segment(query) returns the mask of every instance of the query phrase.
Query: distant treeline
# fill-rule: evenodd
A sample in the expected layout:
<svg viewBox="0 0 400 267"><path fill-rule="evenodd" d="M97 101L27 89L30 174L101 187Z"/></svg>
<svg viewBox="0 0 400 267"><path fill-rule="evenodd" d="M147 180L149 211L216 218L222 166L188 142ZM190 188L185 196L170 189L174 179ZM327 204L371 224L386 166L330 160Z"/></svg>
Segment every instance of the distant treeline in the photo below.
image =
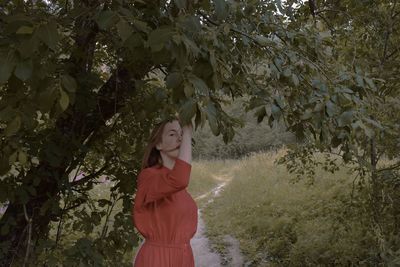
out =
<svg viewBox="0 0 400 267"><path fill-rule="evenodd" d="M216 136L213 135L207 122L203 129L198 128L193 137L195 143L193 151L193 157L196 159L237 159L254 152L276 150L286 144L295 142L295 138L293 134L287 131L283 123L274 122L272 129L268 124L267 120L263 120L260 124L257 123L257 119L254 115L254 111L246 113L245 108L245 98L241 98L236 100L232 105L224 107L225 111L230 115L242 119L245 123L244 127L238 129L232 142L227 144L223 143L222 135Z"/></svg>

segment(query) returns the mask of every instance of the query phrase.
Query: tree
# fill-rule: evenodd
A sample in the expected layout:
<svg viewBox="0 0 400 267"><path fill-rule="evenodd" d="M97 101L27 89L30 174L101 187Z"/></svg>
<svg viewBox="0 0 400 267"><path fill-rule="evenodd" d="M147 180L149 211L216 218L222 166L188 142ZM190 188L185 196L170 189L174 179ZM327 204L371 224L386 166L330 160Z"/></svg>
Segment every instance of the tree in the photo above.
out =
<svg viewBox="0 0 400 267"><path fill-rule="evenodd" d="M376 249L380 254L377 259L376 265L382 261L389 265L397 263L400 255L395 251L399 248L400 241L398 237L399 231L400 214L398 209L400 198L398 187L400 179L399 144L399 119L400 115L399 102L399 88L398 83L400 58L398 44L399 37L400 7L397 1L320 1L318 7L314 6L314 14L321 25L332 35L335 44L331 54L339 62L350 66L356 71L356 82L340 101L342 105L351 105L350 98L355 97L351 91L357 90L368 84L374 89L368 92L362 100L364 119L355 121L351 124L352 132L343 133L346 137L344 158L350 163L356 163L355 170L359 178L360 187L368 189L369 197L367 209L371 214L370 230L376 237ZM308 145L302 148L303 152L296 151L287 157L286 163L298 159L300 155L310 155L316 148L321 149L320 140L316 139L311 141ZM308 7L304 6L299 10L299 19L304 18L303 14L309 12ZM357 76L360 70L365 71L370 78L364 79ZM323 151L330 150L333 146L322 146ZM300 168L305 168L300 164L293 164ZM338 145L343 142L334 142Z"/></svg>
<svg viewBox="0 0 400 267"><path fill-rule="evenodd" d="M133 235L132 227L127 224L135 184L133 177L137 173L143 144L149 130L157 119L178 112L185 122L195 119L196 129L207 122L215 136L221 135L225 143L231 142L236 128L244 124L240 119L229 116L220 106L240 96L250 95L246 110L255 110L259 123L266 117L271 125L274 120L284 120L288 128L301 140L308 136L318 137L327 146L343 145L341 149L348 151L348 142L354 122L368 122L360 127L361 133L368 134L378 123L362 110L363 100L377 88L362 68L354 70L349 63L332 56L333 39L329 30L312 19L300 20L295 7L298 1L287 1L284 5L277 1L170 1L78 0L26 1L15 0L1 3L0 119L1 123L0 202L9 204L0 221L0 237L2 265L8 266L15 260L25 262L33 255L37 258L49 248L57 246L58 238L54 241L49 235L52 221L62 225L63 217L70 217L72 212L78 212L81 204L91 202L87 193L102 173L111 174L116 184L111 190L114 200L123 199L123 211L116 218L117 231L103 231L100 237L94 240L87 237L79 239L67 250L71 260L86 264L98 264L113 257L114 263L122 260L117 256L107 255L101 240L113 240L126 249L129 238L117 239L122 232ZM87 171L101 163L105 165L79 181L70 181L67 176L82 164ZM93 224L85 229L90 232L101 213L91 212ZM103 201L104 206L112 206L112 201Z"/></svg>

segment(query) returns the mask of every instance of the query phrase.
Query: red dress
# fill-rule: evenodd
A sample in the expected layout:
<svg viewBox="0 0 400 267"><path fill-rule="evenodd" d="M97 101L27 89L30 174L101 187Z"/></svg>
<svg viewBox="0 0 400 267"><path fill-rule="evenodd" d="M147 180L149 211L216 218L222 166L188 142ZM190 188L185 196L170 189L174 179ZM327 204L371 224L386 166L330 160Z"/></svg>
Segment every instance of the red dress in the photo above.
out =
<svg viewBox="0 0 400 267"><path fill-rule="evenodd" d="M134 267L194 267L194 259L192 249L190 243L190 239L195 235L197 228L197 205L191 196L186 190L190 180L191 164L177 158L173 169L171 170L164 166L160 167L155 166L143 169L138 175L137 190L134 203L133 214L133 222L137 230L145 237L145 241L138 251L133 264Z"/></svg>

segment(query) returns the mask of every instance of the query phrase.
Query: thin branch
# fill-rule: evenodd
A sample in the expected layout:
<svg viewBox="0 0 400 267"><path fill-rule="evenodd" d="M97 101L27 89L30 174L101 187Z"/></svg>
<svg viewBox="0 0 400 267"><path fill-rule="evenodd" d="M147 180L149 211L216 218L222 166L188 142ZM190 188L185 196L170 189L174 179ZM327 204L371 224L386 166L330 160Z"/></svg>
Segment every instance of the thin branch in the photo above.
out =
<svg viewBox="0 0 400 267"><path fill-rule="evenodd" d="M396 8L397 1L395 1L392 8L390 12L390 22L388 22L389 25L387 26L385 36L384 48L381 62L381 66L387 61L388 57L387 53L389 40L391 33L392 35L393 21L393 17L395 6Z"/></svg>
<svg viewBox="0 0 400 267"><path fill-rule="evenodd" d="M94 173L90 174L79 180L71 182L70 185L71 187L75 187L76 186L81 185L87 182L91 179L98 176L105 170L106 170L109 165L110 162L108 160L99 170Z"/></svg>
<svg viewBox="0 0 400 267"><path fill-rule="evenodd" d="M400 51L400 47L397 47L397 48L388 55L387 54L386 60L390 59L390 58L396 54L396 53Z"/></svg>
<svg viewBox="0 0 400 267"><path fill-rule="evenodd" d="M23 265L24 267L26 266L28 261L31 244L32 232L32 218L29 218L27 212L25 203L23 206L25 219L27 221L28 225L27 224L28 230L28 235L27 246L24 261Z"/></svg>
<svg viewBox="0 0 400 267"><path fill-rule="evenodd" d="M315 12L316 16L317 15L321 13L328 12L343 13L349 18L351 19L351 17L348 12L344 11L344 10L328 9L322 9Z"/></svg>
<svg viewBox="0 0 400 267"><path fill-rule="evenodd" d="M104 224L100 238L102 239L105 238L108 228L108 222L114 207L118 199L114 198L114 202L113 200L111 207L109 206L108 206L106 219ZM111 193L110 197L110 201L113 196Z"/></svg>
<svg viewBox="0 0 400 267"><path fill-rule="evenodd" d="M72 209L74 209L78 207L83 204L85 203L83 202L77 202L76 204L69 207L64 210L64 212L66 212Z"/></svg>
<svg viewBox="0 0 400 267"><path fill-rule="evenodd" d="M329 29L333 32L335 32L335 30L332 24L328 23L330 22L323 16L324 15L318 14L319 17L323 19L326 24L328 25Z"/></svg>
<svg viewBox="0 0 400 267"><path fill-rule="evenodd" d="M69 199L71 191L71 188L69 187L70 190L68 191L67 196L65 199L64 207L63 208L60 216L60 220L57 227L57 231L56 238L55 247L57 246L60 240L61 234L61 229L63 218L63 214L65 213L66 209ZM80 162L78 167L75 173L75 175L73 179L73 181L75 181L77 177L79 171L83 163L83 158ZM67 173L69 173L68 171Z"/></svg>
<svg viewBox="0 0 400 267"><path fill-rule="evenodd" d="M166 77L168 74L165 70L164 71L162 67L158 67L158 68Z"/></svg>
<svg viewBox="0 0 400 267"><path fill-rule="evenodd" d="M266 48L266 46L261 45L255 38L247 33L237 29L231 27L230 30L231 31L237 33L246 37L252 40L258 46L264 48ZM202 15L205 20L211 24L215 26L219 26L221 25L217 23L211 19L205 14L203 12L199 11L199 14Z"/></svg>
<svg viewBox="0 0 400 267"><path fill-rule="evenodd" d="M398 162L398 163L388 167L379 169L375 172L382 172L386 171L393 170L400 168L400 162Z"/></svg>

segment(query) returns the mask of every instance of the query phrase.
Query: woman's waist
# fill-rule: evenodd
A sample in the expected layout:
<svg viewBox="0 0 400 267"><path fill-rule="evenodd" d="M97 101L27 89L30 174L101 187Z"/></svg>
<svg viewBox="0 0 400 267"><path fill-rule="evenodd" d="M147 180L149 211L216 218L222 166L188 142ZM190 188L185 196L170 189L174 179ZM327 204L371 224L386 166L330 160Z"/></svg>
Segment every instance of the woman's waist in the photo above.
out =
<svg viewBox="0 0 400 267"><path fill-rule="evenodd" d="M190 247L190 240L176 240L172 241L164 240L150 239L146 238L145 240L145 244L155 246L161 247L176 248L182 248L184 249Z"/></svg>

